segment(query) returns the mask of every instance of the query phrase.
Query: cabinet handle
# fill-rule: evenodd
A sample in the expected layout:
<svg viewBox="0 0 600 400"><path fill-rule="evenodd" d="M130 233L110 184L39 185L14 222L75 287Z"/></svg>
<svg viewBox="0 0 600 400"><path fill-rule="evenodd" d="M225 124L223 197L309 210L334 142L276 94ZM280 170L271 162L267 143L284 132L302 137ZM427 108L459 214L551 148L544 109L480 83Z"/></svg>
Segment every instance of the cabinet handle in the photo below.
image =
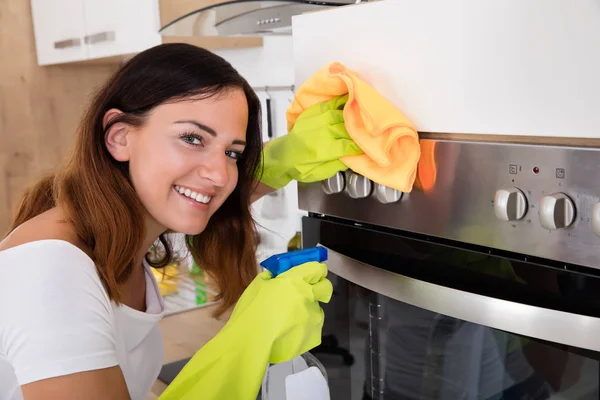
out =
<svg viewBox="0 0 600 400"><path fill-rule="evenodd" d="M72 39L67 39L54 42L54 48L57 49L61 49L81 46L81 39L79 38L70 38Z"/></svg>
<svg viewBox="0 0 600 400"><path fill-rule="evenodd" d="M85 43L88 44L93 44L101 42L112 41L116 40L116 36L114 31L104 31L106 32L101 32L89 35L84 36Z"/></svg>

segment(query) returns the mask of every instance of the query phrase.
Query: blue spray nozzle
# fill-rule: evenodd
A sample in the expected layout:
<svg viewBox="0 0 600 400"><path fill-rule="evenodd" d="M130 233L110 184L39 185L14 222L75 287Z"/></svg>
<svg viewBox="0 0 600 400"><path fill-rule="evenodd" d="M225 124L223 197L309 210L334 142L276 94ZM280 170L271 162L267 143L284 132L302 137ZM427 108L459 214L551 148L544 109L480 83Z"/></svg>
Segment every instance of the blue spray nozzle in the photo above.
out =
<svg viewBox="0 0 600 400"><path fill-rule="evenodd" d="M283 253L272 256L260 263L261 266L271 272L273 278L282 273L294 267L305 263L314 261L319 262L327 261L327 249L323 247L318 246L316 247L290 252Z"/></svg>

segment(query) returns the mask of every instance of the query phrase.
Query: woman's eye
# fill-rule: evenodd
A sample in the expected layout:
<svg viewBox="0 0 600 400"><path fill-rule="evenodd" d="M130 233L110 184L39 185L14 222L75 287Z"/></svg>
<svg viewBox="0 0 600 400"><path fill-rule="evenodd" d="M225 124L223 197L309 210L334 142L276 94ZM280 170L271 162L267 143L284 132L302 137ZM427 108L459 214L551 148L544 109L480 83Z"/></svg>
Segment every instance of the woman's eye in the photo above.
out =
<svg viewBox="0 0 600 400"><path fill-rule="evenodd" d="M227 150L226 153L227 156L235 160L239 160L242 157L243 153L241 152L231 150Z"/></svg>
<svg viewBox="0 0 600 400"><path fill-rule="evenodd" d="M196 135L189 134L185 134L181 136L181 139L185 142L194 146L198 146L203 144L203 140L200 136Z"/></svg>

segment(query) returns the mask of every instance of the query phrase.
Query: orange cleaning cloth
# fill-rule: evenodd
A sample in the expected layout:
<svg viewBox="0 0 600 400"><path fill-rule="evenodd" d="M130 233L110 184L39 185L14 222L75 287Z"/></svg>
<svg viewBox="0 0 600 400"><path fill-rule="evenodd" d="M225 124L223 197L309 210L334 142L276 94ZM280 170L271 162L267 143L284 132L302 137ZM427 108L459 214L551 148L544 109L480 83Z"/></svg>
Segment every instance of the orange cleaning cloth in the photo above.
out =
<svg viewBox="0 0 600 400"><path fill-rule="evenodd" d="M417 176L414 186L424 192L432 191L435 186L437 175L437 168L435 160L435 153L436 141L420 141L420 147L421 155L418 163Z"/></svg>
<svg viewBox="0 0 600 400"><path fill-rule="evenodd" d="M350 137L362 150L365 154L346 156L340 159L349 168L377 183L405 192L410 192L415 181L417 167L420 156L419 138L416 130L410 121L386 99L358 77L357 73L347 68L338 61L326 65L298 88L293 101L287 110L288 132L292 129L299 115L306 109L314 104L327 101L334 97L348 93L349 98L343 112L344 123Z"/></svg>

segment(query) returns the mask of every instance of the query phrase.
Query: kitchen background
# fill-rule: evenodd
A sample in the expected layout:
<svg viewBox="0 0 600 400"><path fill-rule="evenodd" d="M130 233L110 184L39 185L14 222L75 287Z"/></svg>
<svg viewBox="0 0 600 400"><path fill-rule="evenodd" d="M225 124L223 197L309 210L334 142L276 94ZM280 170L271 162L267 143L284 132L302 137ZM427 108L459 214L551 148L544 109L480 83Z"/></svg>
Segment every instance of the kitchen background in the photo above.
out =
<svg viewBox="0 0 600 400"><path fill-rule="evenodd" d="M0 0L0 219L0 230L8 227L10 210L24 186L41 172L55 165L64 155L90 93L117 69L124 56L165 41L184 41L206 47L225 57L252 83L264 103L270 98L274 138L285 133L285 111L292 97L291 85L301 83L327 62L338 61L353 69L413 122L422 141L428 142L435 180L431 186L403 194L390 203L372 194L370 179L343 180L336 193L325 194L321 183L299 186L300 206L312 214L304 221L303 240L310 246L318 243L329 248L328 268L335 287L333 302L327 304L323 346L314 350L327 366L333 399L392 398L398 389L413 391L416 399L526 398L525 393L540 391L534 398L560 400L591 400L599 397L600 307L599 290L600 188L594 178L599 166L600 83L597 72L600 67L600 7L597 0L581 0L574 6L561 0L503 0L501 4L471 0L385 1L300 16L294 22L294 37L160 37L154 28L187 13L182 8L197 7L201 0L41 0L28 1ZM288 242L300 228L295 184L253 206L263 241L258 257L285 250ZM186 359L215 334L224 323L210 318L210 306L173 314L161 322L165 340L165 364ZM356 182L366 182L370 189L351 199L348 188L356 193ZM169 33L180 36L195 22L192 18ZM152 396L160 394L166 384L156 381ZM123 41L106 39L117 28ZM84 46L73 46L72 38L84 39Z"/></svg>
<svg viewBox="0 0 600 400"><path fill-rule="evenodd" d="M64 157L91 93L114 73L127 56L99 56L93 59L57 63L54 42L70 34L59 29L72 29L84 19L75 12L63 12L82 4L84 0L39 1L3 0L0 4L0 50L3 55L0 64L0 231L4 233L8 229L12 212L24 188L41 174L57 165ZM293 96L293 64L291 35L278 37L220 38L185 37L177 40L208 48L227 59L255 87L263 105L264 141L268 140L266 100L270 99L272 137L277 137L286 133L285 111ZM186 359L218 332L225 321L211 318L210 288L206 294L202 276L180 276L176 280L164 280L160 290L168 294L165 298L167 316L161 323L165 344L165 364ZM288 244L300 229L302 213L297 210L297 186L292 183L280 191L257 202L252 206L262 240L257 256L260 260L271 254L286 251ZM85 5L106 22L114 23L116 2L108 3L102 0L85 0ZM189 7L193 3L163 0L160 4L160 16L169 20L184 13L176 6ZM41 52L50 65L40 66L36 51L35 25L38 32L38 40L43 41ZM156 398L167 385L158 379L149 398ZM136 53L126 46L116 53ZM142 49L149 46L142 39L138 44ZM131 24L131 18L124 18L126 24ZM136 2L147 7L150 2ZM89 5L103 5L103 10ZM128 4L135 4L136 0L129 0ZM44 53L45 41L49 45Z"/></svg>
<svg viewBox="0 0 600 400"><path fill-rule="evenodd" d="M64 157L90 94L116 70L124 57L108 57L92 60L44 66L38 66L31 5L28 1L9 0L2 2L0 9L0 50L3 55L0 65L0 231L5 232L9 225L11 212L23 189L33 178L53 167ZM189 37L184 40L209 48L232 63L256 90L264 104L269 97L272 110L272 126L273 138L286 133L285 111L292 98L293 64L291 35L274 37L237 39L219 38L202 42ZM289 241L299 228L301 213L297 210L296 185L292 183L277 194L255 203L254 209L262 239L262 249L265 254L285 250ZM161 3L161 17L170 18L179 12L168 7L168 0ZM59 4L53 4L54 11L47 9L46 18L53 17L52 12L57 13L56 9L66 9ZM267 116L265 111L263 117L264 136L267 141ZM99 2L87 0L86 5ZM40 19L36 24L49 23ZM53 16L64 19L65 14Z"/></svg>

